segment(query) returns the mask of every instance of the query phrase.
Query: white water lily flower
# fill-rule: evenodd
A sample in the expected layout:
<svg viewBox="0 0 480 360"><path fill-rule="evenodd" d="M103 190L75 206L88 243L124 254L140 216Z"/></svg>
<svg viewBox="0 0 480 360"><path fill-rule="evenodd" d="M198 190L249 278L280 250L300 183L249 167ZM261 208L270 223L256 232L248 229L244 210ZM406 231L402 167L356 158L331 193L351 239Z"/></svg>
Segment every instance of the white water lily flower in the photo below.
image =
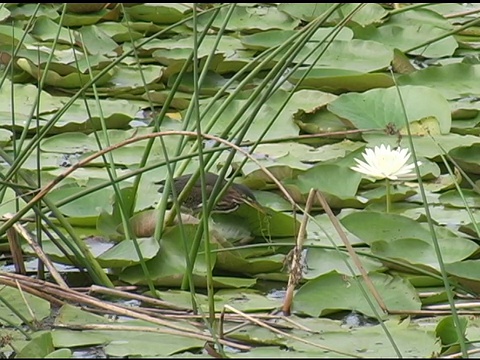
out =
<svg viewBox="0 0 480 360"><path fill-rule="evenodd" d="M379 179L400 180L406 177L409 177L414 174L412 171L416 164L406 164L410 157L410 153L408 148L392 150L390 146L383 145L377 146L373 149L367 148L363 154L362 154L366 162L358 159L355 159L358 165L350 169L372 177ZM417 162L417 166L421 164L421 162Z"/></svg>

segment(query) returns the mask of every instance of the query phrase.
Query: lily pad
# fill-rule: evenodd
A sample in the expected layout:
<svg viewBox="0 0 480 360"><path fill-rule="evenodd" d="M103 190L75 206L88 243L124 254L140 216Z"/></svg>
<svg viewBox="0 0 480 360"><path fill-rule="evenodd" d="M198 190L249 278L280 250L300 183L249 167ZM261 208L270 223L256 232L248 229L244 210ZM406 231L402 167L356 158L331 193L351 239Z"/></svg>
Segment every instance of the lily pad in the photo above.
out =
<svg viewBox="0 0 480 360"><path fill-rule="evenodd" d="M387 24L379 27L369 26L365 28L356 29L355 33L358 38L377 41L384 44L402 51L406 51L428 41L446 34L447 31L431 25L422 23L413 25ZM413 55L418 55L429 58L434 58L451 56L459 45L453 36L447 36L440 40L418 49L408 52Z"/></svg>
<svg viewBox="0 0 480 360"><path fill-rule="evenodd" d="M148 3L146 4L139 4L126 8L126 12L132 20L139 20L147 22L153 22L159 24L173 24L185 18L188 14L192 12L191 6L181 3Z"/></svg>
<svg viewBox="0 0 480 360"><path fill-rule="evenodd" d="M451 190L444 193L440 195L439 199L441 203L448 207L461 208L480 208L480 201L478 192L472 190L466 189L462 189L462 197L457 190Z"/></svg>
<svg viewBox="0 0 480 360"><path fill-rule="evenodd" d="M15 355L21 358L46 358L50 354L54 352L54 347L50 331L38 334L34 335L32 339Z"/></svg>
<svg viewBox="0 0 480 360"><path fill-rule="evenodd" d="M343 225L350 231L369 244L378 241L393 241L398 239L411 238L415 238L427 241L431 240L431 235L429 231L419 223L409 218L399 215L365 211L360 211L349 214L340 220Z"/></svg>
<svg viewBox="0 0 480 360"><path fill-rule="evenodd" d="M310 280L329 273L333 270L340 274L343 274L348 276L357 275L361 275L360 271L347 253L342 251L316 248L311 248L307 250L307 255L305 260L307 269L303 277L305 280ZM367 273L384 269L384 266L378 261L372 258L360 256L360 260Z"/></svg>
<svg viewBox="0 0 480 360"><path fill-rule="evenodd" d="M359 277L355 278L333 272L317 277L316 279L310 280L299 289L294 297L294 311L297 313L302 313L317 317L333 312L341 310L351 310L358 311L368 316L375 316L375 314L365 298L359 286L366 287L363 279ZM389 310L420 310L421 303L413 286L407 281L399 277L376 273L371 273L369 276L373 284ZM373 297L369 294L378 314L384 318L386 317Z"/></svg>
<svg viewBox="0 0 480 360"><path fill-rule="evenodd" d="M429 357L433 353L441 352L441 346L433 328L426 328L424 322L417 324L407 318L402 321L397 319L386 321L381 325L371 325L355 327L348 329L346 325L342 326L340 330L330 329L317 333L307 332L299 337L308 342L291 339L286 340L291 358L297 353L307 357L321 358L326 357L332 358L341 357L357 357L367 353L372 357L385 358L392 357L394 353L392 342L385 340L385 325L391 335L400 355L408 354L413 357ZM319 327L309 327L315 329L322 329L326 327L319 324ZM353 318L358 315L352 313ZM324 350L324 346L331 350Z"/></svg>
<svg viewBox="0 0 480 360"><path fill-rule="evenodd" d="M374 3L361 4L362 6L358 3L343 3L339 4L333 3L283 3L279 5L279 9L289 14L294 17L299 18L305 21L309 22L319 17L323 16L326 12L336 8L336 11L326 20L331 23L336 24L343 20L348 16L353 15L351 20L363 26L374 23L380 22L388 13L383 7L378 4Z"/></svg>
<svg viewBox="0 0 480 360"><path fill-rule="evenodd" d="M121 242L100 255L97 259L102 267L107 267L111 268L118 267L124 267L131 266L140 262L139 256L134 245L133 240L128 239ZM138 246L143 258L146 260L153 258L157 253L160 248L158 242L151 238L141 238L136 240L138 241Z"/></svg>
<svg viewBox="0 0 480 360"><path fill-rule="evenodd" d="M430 67L410 74L402 75L398 78L398 85L416 85L427 86L441 93L447 100L474 95L480 93L480 84L476 80L480 75L480 65L460 64L450 64L439 67Z"/></svg>
<svg viewBox="0 0 480 360"><path fill-rule="evenodd" d="M452 263L445 266L448 273L455 277L458 281L469 288L473 291L476 292L480 291L480 279L478 275L480 273L480 269L479 264L477 260L464 260L464 261Z"/></svg>
<svg viewBox="0 0 480 360"><path fill-rule="evenodd" d="M292 18L284 12L276 8L277 7L246 4L235 4L226 27L228 31L254 31L276 29L291 30L299 25L299 21ZM225 21L230 10L230 7L223 7L219 9L218 14L210 13L198 18L196 25L199 31L203 30L214 15L215 17L212 26L217 29L221 27ZM191 21L186 23L193 28L193 24Z"/></svg>
<svg viewBox="0 0 480 360"><path fill-rule="evenodd" d="M313 217L313 219L310 219L307 225L307 233L308 235L305 242L306 245L331 245L331 240L337 246L345 246L339 235L328 216L325 214L321 214ZM364 244L362 240L350 232L340 223L341 228L347 237L347 238L351 245Z"/></svg>
<svg viewBox="0 0 480 360"><path fill-rule="evenodd" d="M294 62L308 65L313 64L317 67L335 69L353 70L367 73L384 69L388 67L393 58L393 51L382 44L374 41L354 39L349 41L339 40L334 40L330 43L320 45L311 43L307 43L298 54L295 58Z"/></svg>
<svg viewBox="0 0 480 360"><path fill-rule="evenodd" d="M295 30L269 30L241 37L242 44L249 49L258 50L265 50L269 48L281 45L290 39L294 35L299 33ZM315 32L310 39L310 41L324 41L335 32L336 28L321 27ZM346 27L341 29L335 37L336 40L351 40L353 37L353 31Z"/></svg>
<svg viewBox="0 0 480 360"><path fill-rule="evenodd" d="M37 17L37 19L30 33L37 38L42 41L52 41L56 40L60 43L71 44L74 40L74 34L71 34L67 28L63 27L59 24L48 17L44 16Z"/></svg>
<svg viewBox="0 0 480 360"><path fill-rule="evenodd" d="M272 97L268 99L256 114L252 122L248 127L248 131L244 139L257 140L259 135L263 133L269 122L273 119L273 124L267 132L264 139L268 139L289 136L294 136L298 135L299 129L294 123L293 118L293 114L306 105L303 101L302 96L300 93L291 100L286 107L283 107L283 103L289 95L286 91L277 91ZM222 115L213 125L211 128L207 125L220 108L224 106L223 101L217 101L209 108L208 112L203 111L202 128L208 129L209 133L214 134L221 134L240 112L243 116L237 120L230 133L237 131L246 126L246 122L253 113L254 106L246 106L248 100L233 100L227 104L223 110ZM201 111L206 107L202 106ZM279 109L283 110L278 114Z"/></svg>
<svg viewBox="0 0 480 360"><path fill-rule="evenodd" d="M11 324L18 325L22 325L23 322L5 303L12 307L27 321L40 321L50 315L50 304L48 301L41 298L8 286L3 286L0 290L0 295L2 299L0 303L0 323L4 326Z"/></svg>
<svg viewBox="0 0 480 360"><path fill-rule="evenodd" d="M351 169L333 164L319 164L307 170L303 174L299 175L296 180L290 180L284 184L296 186L302 194L308 194L311 188L316 189L324 193L330 194L341 199L346 199L354 197L356 193L361 180L361 175Z"/></svg>
<svg viewBox="0 0 480 360"><path fill-rule="evenodd" d="M474 145L458 147L449 151L449 155L453 158L460 168L466 172L476 174L480 174L480 156L478 155L480 148L480 144L472 144Z"/></svg>
<svg viewBox="0 0 480 360"><path fill-rule="evenodd" d="M99 71L92 71L92 74L82 74L80 73L64 75L60 74L51 70L47 70L47 73L44 79L46 85L68 88L79 88L96 76L101 72ZM39 78L43 76L44 71L32 63L25 59L19 59L17 62L18 66L35 78ZM114 69L102 75L98 79L98 85L103 85L107 83L115 73Z"/></svg>
<svg viewBox="0 0 480 360"><path fill-rule="evenodd" d="M399 239L392 241L376 241L371 244L372 253L379 256L389 258L400 259L405 260L410 263L424 266L428 266L439 271L440 267L435 250L432 244L419 239L407 239ZM438 242L444 263L454 263L466 259L480 248L472 241L460 238L449 238L439 237Z"/></svg>
<svg viewBox="0 0 480 360"><path fill-rule="evenodd" d="M76 218L93 218L93 224L95 224L95 220L102 210L109 211L111 210L111 200L113 193L113 189L104 190L94 192L88 195L84 196L61 207L60 210L65 216ZM52 190L47 196L50 201L56 202L77 193L82 190L85 190L85 187L71 185L68 185Z"/></svg>
<svg viewBox="0 0 480 360"><path fill-rule="evenodd" d="M314 67L312 70L299 69L292 73L288 80L294 84L299 84L300 88L313 88L337 94L349 91L356 91L361 92L375 88L387 88L395 85L391 76L381 73L366 73L362 71L341 69L337 68ZM304 74L308 71L307 76L303 79Z"/></svg>
<svg viewBox="0 0 480 360"><path fill-rule="evenodd" d="M422 86L405 86L398 89L394 87L387 89L374 89L361 94L351 93L342 95L327 106L329 111L351 123L358 129L386 129L388 125L394 125L397 129L401 129L405 127L405 119L402 104L400 101L398 91L400 91L403 101L409 122L417 121L429 117L435 117L439 124L441 133L448 134L451 126L450 106L444 97L434 89L429 88Z"/></svg>

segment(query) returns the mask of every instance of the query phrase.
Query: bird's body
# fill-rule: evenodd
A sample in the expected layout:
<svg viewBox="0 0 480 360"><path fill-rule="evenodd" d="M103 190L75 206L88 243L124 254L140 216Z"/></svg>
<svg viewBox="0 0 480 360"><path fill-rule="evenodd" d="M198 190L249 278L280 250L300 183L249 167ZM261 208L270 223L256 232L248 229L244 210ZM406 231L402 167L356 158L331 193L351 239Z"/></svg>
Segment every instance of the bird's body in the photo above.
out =
<svg viewBox="0 0 480 360"><path fill-rule="evenodd" d="M247 204L262 211L262 207L257 201L250 188L244 185L233 183L224 194L222 198L218 201L213 210L216 212L226 213L234 211L243 203ZM194 212L200 211L202 207L202 200L201 179L199 178L194 185L182 204L182 206ZM192 175L190 174L174 178L173 185L177 197L185 187ZM206 193L210 198L210 196L219 177L215 174L211 173L205 173ZM226 180L221 179L221 184L222 188L226 184ZM156 184L164 185L165 181L164 179Z"/></svg>

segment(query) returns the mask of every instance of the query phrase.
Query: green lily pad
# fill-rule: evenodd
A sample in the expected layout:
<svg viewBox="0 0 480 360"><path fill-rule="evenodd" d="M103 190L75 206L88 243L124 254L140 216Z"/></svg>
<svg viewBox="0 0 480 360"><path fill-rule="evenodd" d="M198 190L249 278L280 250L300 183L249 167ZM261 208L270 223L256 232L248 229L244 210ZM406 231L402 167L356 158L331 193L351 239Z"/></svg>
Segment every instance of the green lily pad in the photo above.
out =
<svg viewBox="0 0 480 360"><path fill-rule="evenodd" d="M275 7L269 6L262 6L247 4L235 4L226 27L230 31L241 31L256 32L260 30L269 30L274 29L291 30L295 28L299 25L299 21L292 18L284 12ZM198 18L196 24L198 31L202 31L209 22L214 15L215 17L211 26L218 29L222 26L230 10L230 7L222 7L217 14L211 12ZM193 22L189 21L187 25L193 28Z"/></svg>
<svg viewBox="0 0 480 360"><path fill-rule="evenodd" d="M192 12L192 8L186 4L180 3L148 3L146 4L139 4L126 8L126 14L133 20L138 20L147 22L151 22L159 24L172 24L177 22L188 16L188 14Z"/></svg>
<svg viewBox="0 0 480 360"><path fill-rule="evenodd" d="M146 262L151 279L154 283L165 286L180 286L186 270L186 256L188 256L189 251L184 248L184 239L188 250L190 249L197 229L197 225L183 225L184 231L183 235L177 225L166 230L160 242L160 250L156 256ZM146 284L146 275L140 265L136 265L127 268L118 275L124 281L134 284ZM207 268L206 267L205 256L197 256L193 273L196 282L205 284ZM215 254L211 254L212 267L215 263Z"/></svg>
<svg viewBox="0 0 480 360"><path fill-rule="evenodd" d="M453 30L453 26L451 22L442 15L429 6L429 8L421 8L411 9L408 11L397 12L389 19L389 23L400 25L426 24L442 29L449 30Z"/></svg>
<svg viewBox="0 0 480 360"><path fill-rule="evenodd" d="M336 11L327 19L329 23L336 24L353 14L351 20L363 26L374 23L380 22L388 13L383 7L375 3L367 3L360 7L358 3L343 3L339 4L331 3L281 3L278 8L296 18L309 22L324 15L328 11L336 7Z"/></svg>
<svg viewBox="0 0 480 360"><path fill-rule="evenodd" d="M74 40L74 35L70 33L68 29L59 25L59 24L48 17L44 16L37 17L37 19L30 33L32 35L44 42L48 41L52 41L56 40L60 43L71 44ZM59 26L61 31L58 33Z"/></svg>
<svg viewBox="0 0 480 360"><path fill-rule="evenodd" d="M363 201L365 201L366 206L379 203L384 204L386 203L386 190L385 186L378 186L378 187L364 191L359 192L358 196L361 197ZM412 196L418 192L409 186L397 185L390 189L391 202L394 203L404 200ZM395 211L395 204L391 204L392 208L392 211Z"/></svg>
<svg viewBox="0 0 480 360"><path fill-rule="evenodd" d="M94 100L78 101L72 104L61 118L56 123L53 131L57 132L62 132L85 131L86 125L89 130L97 130L102 128L102 124L99 116L103 116L107 128L118 128L122 129L126 128L138 110L137 106L125 100L109 100L103 99L98 103ZM42 117L46 119L51 119L55 115L46 115ZM86 106L88 106L88 112Z"/></svg>
<svg viewBox="0 0 480 360"><path fill-rule="evenodd" d="M339 97L328 105L328 110L351 123L358 129L386 129L389 124L394 125L397 129L401 129L405 127L405 122L404 115L397 88L393 87L388 89L374 89L361 94L354 93L344 94ZM451 126L450 106L444 97L435 90L422 86L408 86L399 88L407 114L408 122L416 121L430 117L435 117L439 124L441 133L448 134Z"/></svg>
<svg viewBox="0 0 480 360"><path fill-rule="evenodd" d="M78 199L60 207L60 211L66 216L76 218L93 218L93 225L95 224L95 220L102 210L111 211L112 207L111 202L112 201L113 189L105 189L83 196ZM48 199L54 203L65 198L73 195L85 189L85 187L77 186L73 185L68 185L52 190L47 196Z"/></svg>
<svg viewBox="0 0 480 360"><path fill-rule="evenodd" d="M394 356L392 341L385 341L385 326L391 335L399 354L408 354L413 357L429 357L432 353L441 353L441 346L433 328L427 327L424 318L421 324L416 324L408 318L401 320L395 318L384 322L380 325L360 326L349 328L344 324L339 330L329 329L318 333L306 332L299 335L306 342L288 338L285 345L289 350L286 357L293 357L298 354L304 357L322 358L357 357L367 353L372 357L384 358ZM313 326L306 325L311 329L325 329L324 325ZM351 317L355 319L355 313ZM324 347L331 350L326 351Z"/></svg>
<svg viewBox="0 0 480 360"><path fill-rule="evenodd" d="M440 201L443 205L456 208L467 208L465 207L474 208L480 208L480 201L478 192L472 190L466 189L462 189L462 193L463 197L459 194L457 190L451 190L441 194L439 198Z"/></svg>
<svg viewBox="0 0 480 360"><path fill-rule="evenodd" d="M227 79L216 73L212 71L208 71L203 80L201 88L199 90L199 94L213 96L227 83ZM182 74L182 78L179 86L179 90L191 93L195 92L194 91L194 80L193 73L189 73L185 74ZM171 88L176 81L178 76L174 75L169 77L168 84Z"/></svg>
<svg viewBox="0 0 480 360"><path fill-rule="evenodd" d="M307 237L305 241L305 245L331 245L331 240L337 246L344 246L344 244L335 228L332 223L327 214L321 214L313 217L307 224ZM340 226L345 234L348 240L352 245L363 244L364 242L359 238L350 232L340 223Z"/></svg>
<svg viewBox="0 0 480 360"><path fill-rule="evenodd" d="M39 91L36 86L29 84L11 84L9 80L5 80L0 90L0 124L5 128L13 128L12 118L14 115L16 119L28 119L32 110L32 104L31 99L35 99L38 95L43 100L39 102L39 114L45 114L56 111L63 106L63 103L57 98L44 91ZM18 128L23 128L26 124L24 120L15 122L15 126ZM12 107L11 98L13 92L16 99L14 108ZM34 128L36 122L32 120L30 128Z"/></svg>
<svg viewBox="0 0 480 360"><path fill-rule="evenodd" d="M411 219L401 215L364 211L358 211L345 216L340 221L346 228L367 243L370 244L376 241L393 241L398 239L411 238L420 239L426 241L431 241L431 235L429 231L419 223Z"/></svg>
<svg viewBox="0 0 480 360"><path fill-rule="evenodd" d="M96 76L101 71L92 71L92 74L83 74L79 73L73 74L69 74L64 76L51 70L47 70L47 74L45 77L45 84L51 86L69 88L79 88ZM16 62L18 66L35 78L41 77L44 71L39 68L32 63L25 59L20 59ZM104 85L111 79L116 70L112 69L98 78L98 85Z"/></svg>
<svg viewBox="0 0 480 360"><path fill-rule="evenodd" d="M133 242L134 241L129 239L123 241L101 254L97 259L102 267L107 267L111 268L118 267L125 267L140 263L140 260ZM137 239L140 252L145 260L148 260L152 258L156 255L160 248L158 242L151 238L141 238Z"/></svg>
<svg viewBox="0 0 480 360"><path fill-rule="evenodd" d="M417 71L413 73L399 76L398 81L398 85L416 85L427 86L441 93L445 98L449 100L462 97L474 96L480 92L480 84L476 80L480 75L480 65L475 65L459 63L457 64L450 64L439 67L429 67L425 69Z"/></svg>
<svg viewBox="0 0 480 360"><path fill-rule="evenodd" d="M307 65L314 64L316 67L336 69L352 70L366 73L367 72L379 71L388 67L393 58L393 51L384 45L375 41L354 39L349 41L339 40L334 40L330 43L317 45L319 44L308 43L303 47L293 61Z"/></svg>
<svg viewBox="0 0 480 360"><path fill-rule="evenodd" d="M63 26L72 27L87 26L95 24L99 22L103 18L108 15L109 11L110 10L104 9L99 11L91 13L85 13L81 14L77 13L69 13L67 12L63 18Z"/></svg>
<svg viewBox="0 0 480 360"><path fill-rule="evenodd" d="M434 248L432 244L419 239L406 238L404 239L397 239L393 241L376 241L371 244L372 253L376 255L388 258L401 259L413 264L424 266L428 266L439 271L440 269L439 263ZM441 237L438 240L444 263L452 263L463 260L471 255L480 248L472 241L460 238L447 238Z"/></svg>
<svg viewBox="0 0 480 360"><path fill-rule="evenodd" d="M15 311L22 315L23 318L30 322L35 321L40 321L50 315L50 304L48 301L36 296L30 294L24 291L20 292L18 289L4 285L0 290L0 295L2 299L0 303L0 324L7 327L9 324L20 325L24 322L10 308L5 305L5 302L15 309ZM6 322L7 319L9 323Z"/></svg>
<svg viewBox="0 0 480 360"><path fill-rule="evenodd" d="M480 279L478 275L480 272L480 265L477 260L464 260L464 261L447 264L445 267L447 272L452 275L455 279L475 292L480 291Z"/></svg>
<svg viewBox="0 0 480 360"><path fill-rule="evenodd" d="M7 18L11 16L11 12L7 9L4 7L3 6L0 10L0 21L2 21L2 22L7 19Z"/></svg>
<svg viewBox="0 0 480 360"><path fill-rule="evenodd" d="M307 106L302 96L307 96L306 93L301 92L294 95L286 107L282 106L289 94L285 91L279 90L265 102L257 113L253 121L249 126L245 139L253 140L257 140L259 135L263 133L269 122L275 117L273 124L267 132L264 139L294 136L298 135L299 130L292 118L293 114ZM252 114L254 110L254 106L246 106L247 100L242 100L238 99L228 103L221 116L210 129L207 125L220 108L225 106L224 101L220 100L215 102L203 116L202 123L202 128L207 128L210 134L221 134L239 113L243 114L241 118L237 120L230 133L237 131L245 126L245 122ZM278 110L282 107L282 111L278 115ZM206 107L201 105L201 111ZM257 99L254 104L261 100Z"/></svg>
<svg viewBox="0 0 480 360"><path fill-rule="evenodd" d="M360 275L360 271L346 252L341 251L317 248L311 248L307 250L307 255L305 260L307 269L303 276L304 279L309 280L316 278L322 275L326 275L332 271L349 276L356 275ZM365 270L369 273L375 271L380 271L385 268L380 262L372 258L360 256L360 260Z"/></svg>
<svg viewBox="0 0 480 360"><path fill-rule="evenodd" d="M446 30L427 24L413 25L399 24L385 24L379 27L371 26L356 29L355 34L357 38L376 41L397 49L402 51L406 51L419 45L445 34ZM454 51L458 47L458 43L452 35L423 47L409 52L409 54L432 58L445 57L453 55Z"/></svg>
<svg viewBox="0 0 480 360"><path fill-rule="evenodd" d="M472 144L474 145L458 147L449 151L449 154L462 169L467 172L475 174L480 174L480 157L478 154L480 148L480 144Z"/></svg>
<svg viewBox="0 0 480 360"><path fill-rule="evenodd" d="M382 73L366 73L362 71L334 68L314 67L303 80L303 75L309 70L300 69L293 72L288 79L292 84L299 84L300 88L312 88L337 94L349 91L354 91L361 92L375 88L387 88L395 85L390 75Z"/></svg>
<svg viewBox="0 0 480 360"><path fill-rule="evenodd" d="M81 331L66 329L58 329L51 333L56 347L64 347L73 348L99 345L103 345L104 349L108 356L121 357L129 356L162 357L171 355L175 353L200 348L205 341L186 336L173 335L167 333L136 330L85 330ZM106 324L105 319L100 316L96 316L87 312L71 306L63 306L60 310L60 316L63 320L59 323L64 326L73 325L98 324ZM108 320L108 324L115 326L146 327L153 325L145 321L135 320L122 320L121 322ZM194 327L185 322L178 322L174 325L181 326L188 330L195 331Z"/></svg>
<svg viewBox="0 0 480 360"><path fill-rule="evenodd" d="M282 306L282 299L275 299L269 298L258 291L247 289L238 290L236 289L224 289L226 290L221 290L215 293L215 306L218 311L221 311L224 305L227 304L238 310L245 312L270 311Z"/></svg>
<svg viewBox="0 0 480 360"><path fill-rule="evenodd" d="M80 42L82 47L91 54L115 54L114 52L118 47L118 45L110 36L94 25L90 26L86 26L78 29L78 33L79 33L77 42Z"/></svg>
<svg viewBox="0 0 480 360"><path fill-rule="evenodd" d="M138 31L133 30L132 28L128 27L124 24L115 22L103 22L96 25L96 27L109 36L113 40L118 43L129 42L127 41L137 40L143 37L142 33Z"/></svg>
<svg viewBox="0 0 480 360"><path fill-rule="evenodd" d="M373 311L366 301L357 281L364 287L366 286L362 278L357 277L357 279L333 272L332 272L309 281L305 284L296 292L293 303L295 312L317 317L333 312L341 310L351 310L358 311L369 316L375 316ZM389 310L420 310L421 303L413 286L407 281L399 277L376 273L371 273L369 276L379 294ZM385 318L386 316L371 295L369 295L375 307L377 312L381 317Z"/></svg>
<svg viewBox="0 0 480 360"><path fill-rule="evenodd" d="M51 332L45 332L38 334L34 335L32 339L16 354L17 357L22 358L44 358L55 351L53 343Z"/></svg>
<svg viewBox="0 0 480 360"><path fill-rule="evenodd" d="M11 44L17 47L19 43L22 42L22 47L26 46L23 44L33 44L36 40L30 35L25 33L25 31L18 27L13 27L10 25L0 25L0 43L5 44Z"/></svg>
<svg viewBox="0 0 480 360"><path fill-rule="evenodd" d="M340 166L333 164L319 164L307 170L302 174L298 176L296 180L291 180L286 183L297 186L299 190L302 194L308 194L311 188L333 195L339 198L349 198L354 197L356 193L361 180L361 175L358 173L346 167Z"/></svg>
<svg viewBox="0 0 480 360"><path fill-rule="evenodd" d="M265 50L269 48L281 45L287 41L294 35L299 32L295 30L268 30L241 37L242 44L249 49L258 50ZM321 27L315 32L310 39L310 41L323 41L334 32L335 28ZM353 37L353 31L348 28L344 27L340 31L335 37L336 40L351 40Z"/></svg>
<svg viewBox="0 0 480 360"><path fill-rule="evenodd" d="M42 4L36 3L30 3L26 4L21 4L24 6L12 6L7 9L11 12L11 17L18 20L19 19L23 20L27 19L31 17L35 14L38 16L45 16L50 18L55 19L59 17L59 15L57 11L58 5L53 3L48 4L44 3ZM6 8L3 9L7 10Z"/></svg>

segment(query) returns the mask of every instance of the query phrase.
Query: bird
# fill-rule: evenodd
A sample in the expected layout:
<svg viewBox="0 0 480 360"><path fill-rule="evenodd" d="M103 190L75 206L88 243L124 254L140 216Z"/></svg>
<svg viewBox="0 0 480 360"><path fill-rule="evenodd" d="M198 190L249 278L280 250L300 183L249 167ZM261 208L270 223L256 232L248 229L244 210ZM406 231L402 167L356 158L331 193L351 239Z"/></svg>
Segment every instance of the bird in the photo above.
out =
<svg viewBox="0 0 480 360"><path fill-rule="evenodd" d="M226 191L221 199L215 205L212 212L219 213L229 213L236 210L244 203L264 213L264 210L261 204L259 204L250 188L241 184L233 183ZM185 208L194 213L200 212L202 208L202 197L201 180L199 177L198 179L181 205ZM173 179L173 185L177 197L185 187L193 174L187 174ZM210 197L213 189L219 177L218 175L209 172L205 174L205 183L207 196ZM162 186L158 191L163 191L163 185L165 185L165 179L154 183ZM222 188L228 182L222 178L221 184Z"/></svg>

